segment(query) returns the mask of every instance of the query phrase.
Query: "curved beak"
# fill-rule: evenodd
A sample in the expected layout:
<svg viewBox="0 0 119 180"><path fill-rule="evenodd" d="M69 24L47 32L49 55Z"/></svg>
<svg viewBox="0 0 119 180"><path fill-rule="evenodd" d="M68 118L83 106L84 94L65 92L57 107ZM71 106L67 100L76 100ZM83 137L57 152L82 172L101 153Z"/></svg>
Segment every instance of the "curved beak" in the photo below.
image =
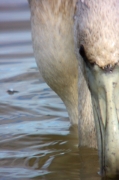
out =
<svg viewBox="0 0 119 180"><path fill-rule="evenodd" d="M119 68L118 64L113 67L107 66L107 67L103 69L99 67L96 65L92 65L88 63L86 63L86 76L88 81L88 85L91 93L95 123L97 134L97 138L99 154L101 169L101 174L111 178L119 178Z"/></svg>

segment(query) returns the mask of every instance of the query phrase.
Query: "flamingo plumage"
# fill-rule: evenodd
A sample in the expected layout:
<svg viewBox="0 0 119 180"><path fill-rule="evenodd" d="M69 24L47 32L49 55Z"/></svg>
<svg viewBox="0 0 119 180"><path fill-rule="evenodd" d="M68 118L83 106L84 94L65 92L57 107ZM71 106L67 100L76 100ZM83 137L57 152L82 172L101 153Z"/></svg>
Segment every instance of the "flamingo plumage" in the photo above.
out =
<svg viewBox="0 0 119 180"><path fill-rule="evenodd" d="M119 0L37 0L29 0L31 12L31 19L32 37L35 59L42 75L47 84L58 94L65 104L72 124L78 124L79 129L80 143L81 146L96 147L98 146L101 169L102 174L105 174L110 177L119 177L119 129L118 121L119 117L118 102L119 97L118 96L119 87L118 78L119 66L118 62L119 54L119 43L118 39L119 35Z"/></svg>

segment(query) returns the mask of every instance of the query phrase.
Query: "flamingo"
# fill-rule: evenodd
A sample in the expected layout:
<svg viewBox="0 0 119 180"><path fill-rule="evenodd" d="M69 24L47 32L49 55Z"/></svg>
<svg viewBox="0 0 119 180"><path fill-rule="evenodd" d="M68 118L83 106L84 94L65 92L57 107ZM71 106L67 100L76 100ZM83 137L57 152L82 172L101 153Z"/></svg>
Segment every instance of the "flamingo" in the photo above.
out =
<svg viewBox="0 0 119 180"><path fill-rule="evenodd" d="M107 177L115 178L119 177L119 126L118 122L119 116L119 94L118 96L119 88L119 39L118 41L119 33L119 0L40 0L28 0L29 2L31 13L31 20L32 38L34 53L37 64L44 79L47 83L59 96L63 101L69 114L69 118L72 124L78 124L78 128L80 140L79 145L81 146L96 147L98 148L101 170L101 174Z"/></svg>

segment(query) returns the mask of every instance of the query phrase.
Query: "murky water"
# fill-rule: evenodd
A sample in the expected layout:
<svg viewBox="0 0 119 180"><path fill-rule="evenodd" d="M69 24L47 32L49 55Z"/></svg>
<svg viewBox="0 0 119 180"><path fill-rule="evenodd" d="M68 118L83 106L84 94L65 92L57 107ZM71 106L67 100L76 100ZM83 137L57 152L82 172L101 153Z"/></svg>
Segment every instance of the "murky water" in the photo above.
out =
<svg viewBox="0 0 119 180"><path fill-rule="evenodd" d="M99 169L97 151L95 150L84 148L82 150L82 155L80 155L80 149L78 149L78 139L76 129L71 127L66 110L62 102L59 98L46 84L41 77L37 68L33 55L30 27L30 14L27 1L21 0L1 0L0 3L0 180L26 180L30 179L35 180L81 180L99 180L100 178L97 173Z"/></svg>

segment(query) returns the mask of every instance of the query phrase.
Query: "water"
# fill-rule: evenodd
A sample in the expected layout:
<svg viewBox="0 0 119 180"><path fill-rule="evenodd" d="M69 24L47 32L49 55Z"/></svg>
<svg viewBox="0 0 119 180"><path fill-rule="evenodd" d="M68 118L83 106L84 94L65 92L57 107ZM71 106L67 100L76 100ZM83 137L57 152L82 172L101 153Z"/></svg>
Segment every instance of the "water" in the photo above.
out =
<svg viewBox="0 0 119 180"><path fill-rule="evenodd" d="M78 149L78 138L75 127L71 127L66 110L64 105L57 95L48 87L41 77L36 65L33 54L30 27L30 14L27 1L21 0L20 1L14 0L1 0L0 3L0 180L37 180L81 180L97 180L101 179L97 172L99 171L98 158L96 150L86 148Z"/></svg>

